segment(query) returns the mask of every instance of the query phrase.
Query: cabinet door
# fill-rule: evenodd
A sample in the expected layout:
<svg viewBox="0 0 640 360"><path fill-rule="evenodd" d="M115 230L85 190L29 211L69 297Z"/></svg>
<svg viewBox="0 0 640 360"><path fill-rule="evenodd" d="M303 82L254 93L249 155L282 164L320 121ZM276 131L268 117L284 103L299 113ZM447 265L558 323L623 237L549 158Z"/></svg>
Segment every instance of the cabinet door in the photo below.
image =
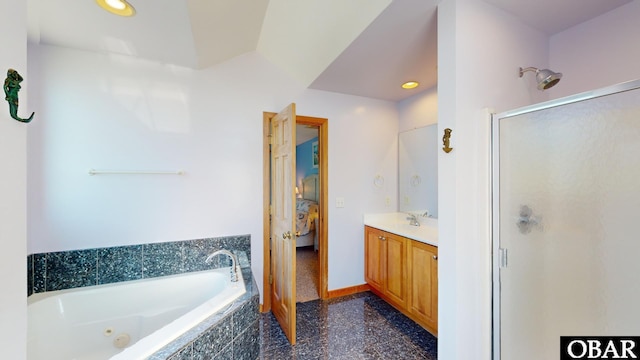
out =
<svg viewBox="0 0 640 360"><path fill-rule="evenodd" d="M372 287L379 291L383 291L384 272L385 270L383 265L384 253L383 241L381 240L382 236L382 232L380 230L366 226L365 229L365 281Z"/></svg>
<svg viewBox="0 0 640 360"><path fill-rule="evenodd" d="M407 239L393 234L385 233L383 240L386 246L386 276L385 289L384 293L390 298L390 300L403 307L407 306L406 305L408 291L407 290L408 285L407 278Z"/></svg>
<svg viewBox="0 0 640 360"><path fill-rule="evenodd" d="M417 318L437 335L438 288L437 253L437 248L426 244L414 241L410 241L409 249L410 273L410 293L408 306L409 312Z"/></svg>

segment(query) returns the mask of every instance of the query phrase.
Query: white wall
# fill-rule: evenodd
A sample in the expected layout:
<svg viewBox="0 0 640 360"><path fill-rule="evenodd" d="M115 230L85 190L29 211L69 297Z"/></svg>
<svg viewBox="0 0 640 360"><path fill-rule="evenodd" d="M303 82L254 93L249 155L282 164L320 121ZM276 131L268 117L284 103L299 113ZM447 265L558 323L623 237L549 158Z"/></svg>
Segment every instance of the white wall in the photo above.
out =
<svg viewBox="0 0 640 360"><path fill-rule="evenodd" d="M560 97L600 88L630 80L640 79L640 47L637 40L640 30L640 1L633 1L601 16L552 36L550 42L550 64L552 69L563 73L563 77L560 83L555 87L554 97Z"/></svg>
<svg viewBox="0 0 640 360"><path fill-rule="evenodd" d="M440 359L469 359L488 360L491 356L491 255L489 228L489 122L485 108L501 111L544 100L545 96L530 83L531 79L522 79L517 76L518 66L546 67L548 57L546 36L522 24L511 16L480 0L441 1L438 11L439 54L438 125L440 135L446 127L452 128L451 153L439 152L439 334L438 351Z"/></svg>
<svg viewBox="0 0 640 360"><path fill-rule="evenodd" d="M640 47L637 42L637 38L640 33L640 1L633 1L603 15L557 34L551 37L550 46L551 57L550 62L553 70L563 72L563 77L561 81L554 89L553 97L560 97L600 88L630 80L640 79Z"/></svg>
<svg viewBox="0 0 640 360"><path fill-rule="evenodd" d="M26 261L27 227L26 222L27 160L27 129L30 125L13 120L10 116L8 106L3 94L0 106L0 174L1 181L0 192L0 242L3 248L0 252L0 281L2 288L0 298L0 347L3 359L26 359L26 324L27 266ZM24 78L19 96L20 104L18 115L22 117L29 117L31 108L26 96L34 86L27 70L26 27L27 10L25 1L0 0L0 73L4 82L7 69L12 68L17 70ZM37 113L34 122L40 120Z"/></svg>
<svg viewBox="0 0 640 360"><path fill-rule="evenodd" d="M438 111L437 107L438 103L437 91L437 87L433 87L425 90L408 98L398 102L397 106L399 111L399 132L403 132L409 130L437 123L438 121Z"/></svg>
<svg viewBox="0 0 640 360"><path fill-rule="evenodd" d="M246 54L209 69L197 71L123 57L115 57L49 46L29 47L30 65L40 90L35 102L41 118L29 138L31 190L29 200L29 249L31 253L245 234L252 236L253 271L257 279L262 279L262 111L281 111L289 102L296 102L298 114L329 118L329 198L345 197L346 208L336 209L331 200L329 206L329 290L362 284L364 262L362 212L385 212L385 197L390 196L395 210L398 113L393 103L302 88L255 52ZM89 168L119 170L185 170L186 176L88 176ZM375 174L384 175L386 188L381 191L373 188Z"/></svg>

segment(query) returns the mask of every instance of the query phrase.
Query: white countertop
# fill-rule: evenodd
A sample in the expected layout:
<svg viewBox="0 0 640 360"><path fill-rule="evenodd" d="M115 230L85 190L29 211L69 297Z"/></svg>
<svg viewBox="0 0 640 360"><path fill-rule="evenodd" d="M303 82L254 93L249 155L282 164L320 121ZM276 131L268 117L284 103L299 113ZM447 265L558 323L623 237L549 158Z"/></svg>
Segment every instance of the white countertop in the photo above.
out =
<svg viewBox="0 0 640 360"><path fill-rule="evenodd" d="M434 246L438 246L438 223L437 219L420 216L416 217L421 226L415 226L409 225L408 214L395 212L395 213L364 214L363 220L365 225L418 241L429 244Z"/></svg>

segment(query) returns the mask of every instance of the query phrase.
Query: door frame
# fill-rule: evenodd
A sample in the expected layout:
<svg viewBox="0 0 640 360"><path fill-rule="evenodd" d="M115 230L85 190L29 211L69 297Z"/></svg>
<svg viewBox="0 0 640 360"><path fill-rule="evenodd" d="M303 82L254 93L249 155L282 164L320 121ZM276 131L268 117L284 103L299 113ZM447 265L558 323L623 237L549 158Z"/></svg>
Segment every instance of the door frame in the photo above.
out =
<svg viewBox="0 0 640 360"><path fill-rule="evenodd" d="M319 281L319 293L320 299L328 299L328 119L297 115L296 124L318 126L318 147L319 157L318 174L320 181L318 231ZM269 212L270 204L270 137L271 119L278 113L272 112L263 112L263 293L263 303L260 310L266 312L271 310L271 290L270 283L271 267L270 238L271 228Z"/></svg>

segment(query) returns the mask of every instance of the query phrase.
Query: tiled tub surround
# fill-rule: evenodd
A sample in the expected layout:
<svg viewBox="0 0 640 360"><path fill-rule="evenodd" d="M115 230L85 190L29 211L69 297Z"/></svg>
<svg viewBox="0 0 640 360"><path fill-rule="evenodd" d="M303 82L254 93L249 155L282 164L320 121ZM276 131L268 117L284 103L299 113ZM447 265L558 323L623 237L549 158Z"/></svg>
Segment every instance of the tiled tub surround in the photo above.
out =
<svg viewBox="0 0 640 360"><path fill-rule="evenodd" d="M244 235L159 243L55 252L32 254L27 257L28 275L28 295L44 292L148 278L198 271L220 266L229 266L229 259L218 255L210 265L205 262L206 257L215 251L222 249L230 250L236 254L242 267L250 267L250 235Z"/></svg>
<svg viewBox="0 0 640 360"><path fill-rule="evenodd" d="M245 283L246 293L232 303L230 307L207 319L166 346L147 359L152 360L205 360L215 359L234 360L238 359L245 360L254 360L259 358L260 351L259 295L257 286L253 278L250 267L242 268L242 273Z"/></svg>
<svg viewBox="0 0 640 360"><path fill-rule="evenodd" d="M204 270L213 267L230 266L228 258L221 256L216 257L211 265L205 263L206 257L213 252L222 249L230 250L238 256L247 292L221 312L210 317L165 346L148 359L152 360L167 359L173 360L226 359L258 359L260 350L259 317L259 293L250 269L250 237L247 235L150 244L60 252L29 255L27 260L29 294L147 278L171 275Z"/></svg>
<svg viewBox="0 0 640 360"><path fill-rule="evenodd" d="M29 298L28 313L28 360L106 359L121 360L145 359L207 319L229 308L246 290L244 281L231 282L229 268L222 268L170 276L35 294Z"/></svg>

